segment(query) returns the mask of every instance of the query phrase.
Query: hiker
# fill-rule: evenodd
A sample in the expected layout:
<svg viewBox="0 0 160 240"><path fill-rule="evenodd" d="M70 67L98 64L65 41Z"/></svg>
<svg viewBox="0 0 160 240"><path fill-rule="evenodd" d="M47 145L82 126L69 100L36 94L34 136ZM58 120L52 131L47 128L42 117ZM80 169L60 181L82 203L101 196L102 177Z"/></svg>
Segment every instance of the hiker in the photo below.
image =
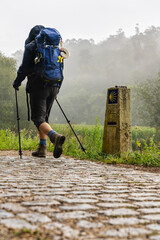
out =
<svg viewBox="0 0 160 240"><path fill-rule="evenodd" d="M25 79L26 75L28 80L26 86L26 90L30 97L31 118L38 130L39 136L39 146L36 151L32 152L32 156L37 157L46 157L47 151L47 137L49 137L54 146L53 154L54 158L58 158L62 153L62 146L65 140L65 136L59 134L50 127L48 120L53 103L58 93L62 83L63 77L56 82L52 82L45 79L39 75L37 73L35 66L35 59L37 55L37 46L36 37L40 35L41 31L44 31L45 27L41 25L35 25L31 30L28 37L25 42L25 48L22 63L17 72L17 76L12 85L17 91L21 85L21 82ZM54 29L58 37L56 40L57 45L62 44L62 39L58 31ZM59 51L58 48L56 47L56 51Z"/></svg>

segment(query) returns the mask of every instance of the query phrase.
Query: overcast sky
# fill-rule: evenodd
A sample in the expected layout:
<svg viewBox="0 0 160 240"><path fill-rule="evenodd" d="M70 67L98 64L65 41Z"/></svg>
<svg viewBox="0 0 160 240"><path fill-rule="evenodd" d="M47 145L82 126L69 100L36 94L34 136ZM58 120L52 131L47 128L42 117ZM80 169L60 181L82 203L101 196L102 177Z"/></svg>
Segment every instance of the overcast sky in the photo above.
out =
<svg viewBox="0 0 160 240"><path fill-rule="evenodd" d="M54 27L59 30L64 40L73 38L80 39L78 38L94 39L96 43L106 39L110 35L116 34L117 29L122 28L127 36L132 36L135 32L135 27L138 22L141 33L147 28L152 25L156 27L160 26L160 0L59 0L0 0L0 51L8 56L20 49L24 48L24 42L27 37L30 30L34 25L40 24L49 27Z"/></svg>

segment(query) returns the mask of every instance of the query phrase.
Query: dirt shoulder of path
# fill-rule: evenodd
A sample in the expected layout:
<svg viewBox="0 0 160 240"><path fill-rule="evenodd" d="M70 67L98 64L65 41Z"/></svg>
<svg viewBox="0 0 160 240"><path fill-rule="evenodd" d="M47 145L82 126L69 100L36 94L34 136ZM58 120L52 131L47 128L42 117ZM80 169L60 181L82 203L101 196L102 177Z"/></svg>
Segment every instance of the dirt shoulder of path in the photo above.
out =
<svg viewBox="0 0 160 240"><path fill-rule="evenodd" d="M19 151L17 150L18 151L14 150L0 150L0 156L19 156ZM26 156L32 156L32 151L27 150L22 152L22 157L23 155ZM47 152L48 157L49 156L53 156L53 153L51 152Z"/></svg>
<svg viewBox="0 0 160 240"><path fill-rule="evenodd" d="M160 173L160 167L148 167L138 166L127 164L115 164L115 166L117 166L122 167L128 169L126 168L131 168L135 170L137 170L149 172L156 173ZM15 150L0 150L0 156L19 156L19 152ZM31 156L32 151L23 151L23 156ZM53 156L53 153L51 152L47 152L47 156ZM100 164L104 164L103 162L99 162ZM69 158L67 155L66 158ZM112 163L111 165L113 165Z"/></svg>

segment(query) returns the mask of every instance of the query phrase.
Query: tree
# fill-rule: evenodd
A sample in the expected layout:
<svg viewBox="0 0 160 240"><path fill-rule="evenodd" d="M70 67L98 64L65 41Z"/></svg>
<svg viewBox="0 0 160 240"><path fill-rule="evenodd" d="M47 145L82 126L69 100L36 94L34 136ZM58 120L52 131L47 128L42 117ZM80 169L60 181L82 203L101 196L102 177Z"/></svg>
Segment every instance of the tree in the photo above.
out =
<svg viewBox="0 0 160 240"><path fill-rule="evenodd" d="M12 81L13 81L15 77L16 67L16 63L14 59L5 57L5 56L0 53L0 83L1 81L0 90L0 107L1 111L0 116L0 128L6 128L11 126L14 116L15 110L14 112L13 105L13 94Z"/></svg>
<svg viewBox="0 0 160 240"><path fill-rule="evenodd" d="M136 101L135 105L137 105L137 110L138 120L141 124L145 126L149 126L160 127L160 107L159 109L160 97L159 91L160 87L160 72L157 77L158 78L153 79L149 79L139 85L136 89Z"/></svg>
<svg viewBox="0 0 160 240"><path fill-rule="evenodd" d="M22 61L23 55L23 51L21 50L17 50L16 52L12 54L13 58L16 60L17 66L18 67L19 67Z"/></svg>

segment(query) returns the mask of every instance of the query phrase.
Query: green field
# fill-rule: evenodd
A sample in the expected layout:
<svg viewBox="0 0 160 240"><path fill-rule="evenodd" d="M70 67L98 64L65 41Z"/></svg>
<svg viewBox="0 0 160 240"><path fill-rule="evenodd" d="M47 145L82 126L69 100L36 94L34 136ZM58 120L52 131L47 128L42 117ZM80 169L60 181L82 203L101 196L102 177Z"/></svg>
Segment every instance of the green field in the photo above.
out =
<svg viewBox="0 0 160 240"><path fill-rule="evenodd" d="M154 128L144 127L132 127L132 143L133 151L130 153L125 153L121 156L113 156L109 155L107 156L102 153L103 130L103 126L98 123L95 125L72 125L84 147L86 149L86 153L83 152L78 142L70 128L68 124L52 124L53 129L60 133L65 135L66 139L63 150L63 154L67 156L72 156L76 158L83 159L88 159L96 161L101 161L107 163L121 163L138 165L143 166L160 166L160 152L159 148L160 138L160 132ZM18 150L19 147L18 142L18 133L8 129L6 130L0 130L0 150ZM25 130L21 130L21 135L22 151L27 150L33 150L37 148L38 144L38 137L37 133L35 129ZM53 146L48 139L48 151L53 151Z"/></svg>

